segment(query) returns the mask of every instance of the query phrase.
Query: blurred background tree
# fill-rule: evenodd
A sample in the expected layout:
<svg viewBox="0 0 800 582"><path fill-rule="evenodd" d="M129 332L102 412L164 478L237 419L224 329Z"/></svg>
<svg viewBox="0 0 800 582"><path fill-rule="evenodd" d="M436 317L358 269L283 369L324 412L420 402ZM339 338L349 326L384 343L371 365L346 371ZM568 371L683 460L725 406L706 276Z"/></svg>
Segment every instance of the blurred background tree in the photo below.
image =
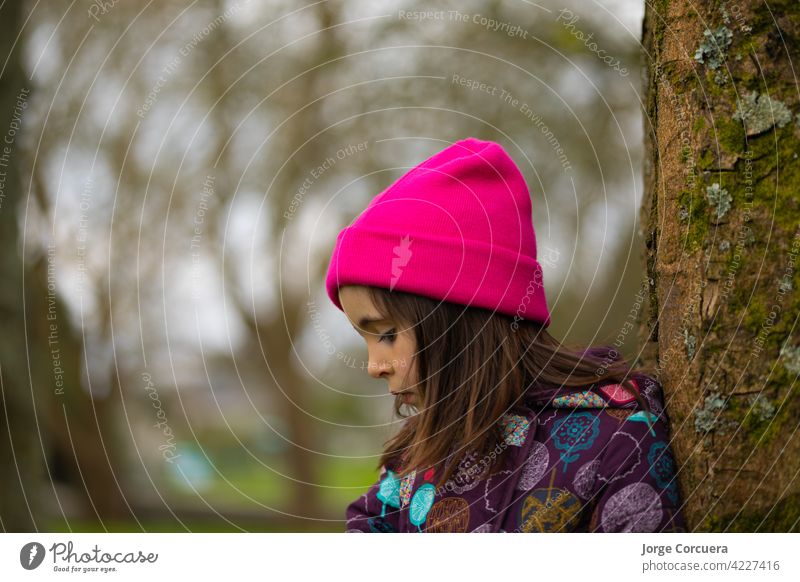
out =
<svg viewBox="0 0 800 582"><path fill-rule="evenodd" d="M25 356L29 353L41 362L47 336L32 338L32 349L28 353L20 343L20 339L26 337L24 289L22 283L26 273L30 276L31 270L26 268L19 250L20 229L16 208L22 200L19 164L11 162L9 149L3 149L0 200L0 241L3 251L0 255L0 272L4 284L0 288L0 322L3 332L0 336L0 440L0 469L4 476L0 501L0 522L5 531L32 530L41 513L37 511L35 498L46 481L42 469L42 457L36 432L32 429L36 424L34 387L39 384L28 378ZM0 76L0 103L4 114L14 110L25 80L20 63L20 45L16 42L21 28L21 7L19 3L11 3L6 8L0 21L0 43L2 54L6 56Z"/></svg>
<svg viewBox="0 0 800 582"><path fill-rule="evenodd" d="M376 2L345 0L312 3L203 0L192 2L53 2L4 3L3 132L10 129L21 87L29 89L12 153L16 175L7 178L3 206L4 339L0 360L14 449L5 442L0 461L4 475L21 474L22 485L3 480L2 526L8 530L342 530L344 507L374 481L381 445L397 426L388 394L361 369L367 351L324 293L323 278L336 235L377 194L411 167L451 142L470 136L500 141L518 162L530 187L554 335L573 343L618 343L625 354L636 357L636 337L621 332L639 308L643 277L638 211L642 199L641 2L621 0L603 5L512 2ZM55 366L49 338L54 321L60 366ZM439 11L440 16L421 18L417 11ZM18 503L24 485L28 504Z"/></svg>

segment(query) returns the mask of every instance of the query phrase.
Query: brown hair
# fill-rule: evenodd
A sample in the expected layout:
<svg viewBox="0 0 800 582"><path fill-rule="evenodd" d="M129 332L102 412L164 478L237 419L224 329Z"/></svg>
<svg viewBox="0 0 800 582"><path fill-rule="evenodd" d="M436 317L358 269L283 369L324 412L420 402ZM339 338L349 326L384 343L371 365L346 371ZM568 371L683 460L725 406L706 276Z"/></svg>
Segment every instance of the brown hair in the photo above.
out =
<svg viewBox="0 0 800 582"><path fill-rule="evenodd" d="M633 369L612 347L587 348L567 347L556 340L540 324L484 309L440 301L416 294L369 287L370 298L383 317L389 317L401 325L413 328L417 349L410 367L418 363L417 412L412 415L404 413L401 398L395 399L394 410L399 417L407 418L399 432L385 443L378 467L394 462L398 475L438 466L452 455L436 483L437 488L444 485L455 469L461 456L469 452L495 460L486 468L490 475L501 467L502 454L489 455L504 441L499 421L504 414L519 411L527 404L545 402L555 396L578 391L603 380L615 381L634 396L642 409L651 410L629 381ZM643 369L636 373L650 372Z"/></svg>

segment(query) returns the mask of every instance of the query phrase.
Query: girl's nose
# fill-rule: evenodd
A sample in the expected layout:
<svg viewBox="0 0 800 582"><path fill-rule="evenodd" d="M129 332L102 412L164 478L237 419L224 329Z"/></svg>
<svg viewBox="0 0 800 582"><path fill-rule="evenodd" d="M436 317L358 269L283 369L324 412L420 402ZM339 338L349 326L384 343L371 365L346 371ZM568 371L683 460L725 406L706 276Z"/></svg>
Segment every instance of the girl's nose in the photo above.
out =
<svg viewBox="0 0 800 582"><path fill-rule="evenodd" d="M378 361L370 360L368 367L368 371L371 377L378 379L382 377L387 376L391 374L391 367L389 363L384 361Z"/></svg>

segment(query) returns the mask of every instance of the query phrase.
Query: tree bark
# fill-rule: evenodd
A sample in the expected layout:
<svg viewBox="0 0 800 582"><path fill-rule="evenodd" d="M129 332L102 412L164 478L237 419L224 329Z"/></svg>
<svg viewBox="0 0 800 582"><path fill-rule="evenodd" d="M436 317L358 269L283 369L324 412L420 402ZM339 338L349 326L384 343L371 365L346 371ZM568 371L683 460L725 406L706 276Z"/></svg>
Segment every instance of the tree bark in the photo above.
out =
<svg viewBox="0 0 800 582"><path fill-rule="evenodd" d="M646 265L651 294L640 331L646 344L644 362L654 366L665 389L687 518L694 531L800 531L800 400L797 396L797 377L800 370L800 340L796 327L800 304L796 290L800 284L800 234L797 192L800 187L798 94L790 57L800 55L800 13L795 2L750 0L730 3L659 0L646 3L643 31L645 134L645 196L641 222L646 239Z"/></svg>

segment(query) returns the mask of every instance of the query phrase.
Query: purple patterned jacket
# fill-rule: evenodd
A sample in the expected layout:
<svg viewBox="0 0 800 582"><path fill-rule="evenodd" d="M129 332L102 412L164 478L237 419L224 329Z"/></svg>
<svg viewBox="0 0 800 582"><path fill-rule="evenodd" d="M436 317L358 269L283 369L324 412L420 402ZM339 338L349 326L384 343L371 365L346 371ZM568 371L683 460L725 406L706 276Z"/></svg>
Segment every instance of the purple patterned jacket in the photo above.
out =
<svg viewBox="0 0 800 582"><path fill-rule="evenodd" d="M669 420L664 410L661 386L651 377L639 374L632 378L653 413L642 411L633 397L616 384L605 381L586 390L554 397L542 403L527 401L525 407L501 418L505 438L492 453L506 456L501 471L485 479L480 473L492 463L490 454L480 460L474 452L464 457L449 480L437 490L435 484L435 469L398 478L394 464L383 467L378 481L346 508L347 532L650 532L685 531L675 463L669 443Z"/></svg>

